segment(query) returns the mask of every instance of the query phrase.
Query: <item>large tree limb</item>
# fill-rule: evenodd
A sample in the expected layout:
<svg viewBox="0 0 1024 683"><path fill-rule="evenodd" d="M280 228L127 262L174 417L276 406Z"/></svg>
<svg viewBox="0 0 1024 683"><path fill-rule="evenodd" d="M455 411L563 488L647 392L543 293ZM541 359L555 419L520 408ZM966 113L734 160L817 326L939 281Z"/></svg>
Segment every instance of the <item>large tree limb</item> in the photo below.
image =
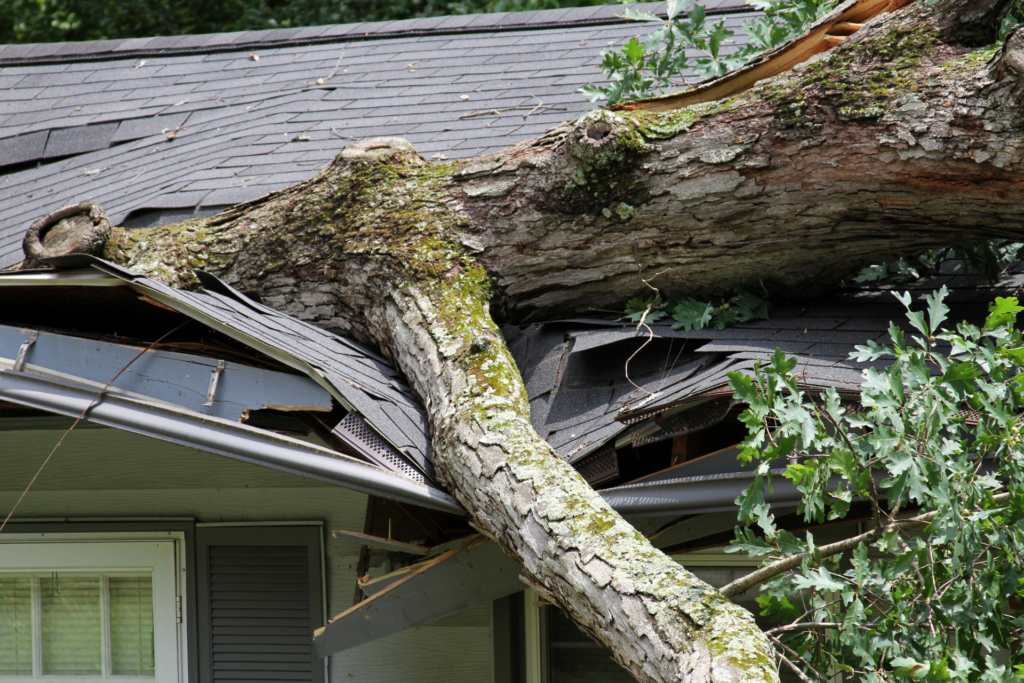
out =
<svg viewBox="0 0 1024 683"><path fill-rule="evenodd" d="M527 575L639 679L646 681L775 681L771 647L748 615L657 551L613 511L532 431L521 379L492 320L621 307L622 300L645 289L636 272L636 259L655 270L670 269L663 290L707 294L762 282L775 293L807 295L831 286L869 262L930 247L995 237L1024 238L1024 147L1018 45L982 53L943 37L941 26L957 0L918 4L873 20L832 51L731 99L663 114L600 111L494 156L456 164L428 165L401 139L374 140L351 146L314 179L215 217L144 231L113 230L105 257L178 286L195 286L193 268L203 268L287 312L378 346L406 373L430 415L435 467L479 525L522 564Z"/></svg>

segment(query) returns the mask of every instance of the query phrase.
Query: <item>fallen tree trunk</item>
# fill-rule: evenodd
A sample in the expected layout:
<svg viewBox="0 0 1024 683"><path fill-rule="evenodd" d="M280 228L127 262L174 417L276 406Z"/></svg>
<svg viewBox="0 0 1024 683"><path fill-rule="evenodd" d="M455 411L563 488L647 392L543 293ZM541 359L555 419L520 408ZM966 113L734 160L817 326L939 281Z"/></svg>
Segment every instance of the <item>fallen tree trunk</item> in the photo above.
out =
<svg viewBox="0 0 1024 683"><path fill-rule="evenodd" d="M774 652L750 615L656 550L621 518L531 429L524 385L493 321L620 308L625 299L646 289L638 271L661 272L658 287L705 296L760 282L777 295L818 293L870 262L931 247L997 237L1024 238L1024 142L1021 109L1024 80L1024 33L1018 32L1003 48L975 49L1007 3L947 2L934 6L921 3L875 19L832 52L729 99L667 112L599 111L491 157L443 165L426 164L402 139L380 139L352 145L314 179L217 216L145 231L113 230L103 256L179 287L195 286L193 268L205 269L287 312L379 347L405 372L430 414L435 468L476 522L524 566L524 575L642 681L776 681Z"/></svg>

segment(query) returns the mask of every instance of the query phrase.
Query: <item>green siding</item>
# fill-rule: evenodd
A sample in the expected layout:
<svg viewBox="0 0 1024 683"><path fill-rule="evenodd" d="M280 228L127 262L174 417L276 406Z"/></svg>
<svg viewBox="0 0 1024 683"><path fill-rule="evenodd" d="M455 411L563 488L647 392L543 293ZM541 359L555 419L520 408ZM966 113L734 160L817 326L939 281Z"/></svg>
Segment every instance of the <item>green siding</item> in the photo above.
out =
<svg viewBox="0 0 1024 683"><path fill-rule="evenodd" d="M327 529L363 530L366 495L242 462L111 429L75 430L55 455L17 511L16 520L190 517L200 523L322 520ZM393 683L410 680L419 683L491 683L490 605L484 605L334 656L330 660L329 679L335 683ZM8 510L63 432L54 430L0 432L0 463L6 474L0 481L0 509ZM355 585L359 546L335 539L326 533L327 614L332 616L350 608Z"/></svg>

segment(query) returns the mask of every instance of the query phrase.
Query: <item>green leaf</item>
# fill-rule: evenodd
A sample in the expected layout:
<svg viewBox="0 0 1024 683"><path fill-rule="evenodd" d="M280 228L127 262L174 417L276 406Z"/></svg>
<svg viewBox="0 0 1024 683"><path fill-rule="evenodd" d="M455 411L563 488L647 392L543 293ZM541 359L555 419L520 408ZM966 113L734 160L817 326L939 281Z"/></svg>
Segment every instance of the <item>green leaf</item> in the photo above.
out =
<svg viewBox="0 0 1024 683"><path fill-rule="evenodd" d="M816 571L811 571L804 575L795 577L794 582L795 587L801 589L812 588L822 591L841 591L846 588L845 584L833 578L830 572L824 567L818 567Z"/></svg>
<svg viewBox="0 0 1024 683"><path fill-rule="evenodd" d="M929 666L906 657L897 657L892 660L892 664L895 668L897 675L905 677L909 677L915 680L921 680L925 678L929 672Z"/></svg>
<svg viewBox="0 0 1024 683"><path fill-rule="evenodd" d="M974 364L969 362L963 362L949 367L942 377L940 381L945 384L949 385L957 394L960 399L963 399L972 392L973 385L973 381L983 375L982 371Z"/></svg>
<svg viewBox="0 0 1024 683"><path fill-rule="evenodd" d="M739 506L738 516L741 522L748 523L753 521L756 507L764 505L764 479L760 476L756 476L754 480L748 488L740 494L734 502Z"/></svg>
<svg viewBox="0 0 1024 683"><path fill-rule="evenodd" d="M626 314L625 319L631 322L639 323L642 319L646 322L654 322L660 319L666 315L665 311L658 310L656 302L656 294L648 297L636 297L627 301ZM647 313L649 305L652 309ZM646 319L643 315L647 312Z"/></svg>
<svg viewBox="0 0 1024 683"><path fill-rule="evenodd" d="M673 19L685 9L688 0L668 0L667 5L667 15L670 20Z"/></svg>
<svg viewBox="0 0 1024 683"><path fill-rule="evenodd" d="M681 328L687 331L704 329L712 319L714 309L710 303L700 302L691 298L687 298L680 301L673 310L673 318L678 322L672 326L676 329Z"/></svg>
<svg viewBox="0 0 1024 683"><path fill-rule="evenodd" d="M929 314L929 326L932 331L938 330L941 324L946 320L949 309L943 301L948 297L948 290L944 284L938 291L933 294L926 297Z"/></svg>
<svg viewBox="0 0 1024 683"><path fill-rule="evenodd" d="M865 267L858 275L851 279L855 282L862 283L880 280L886 278L889 273L889 265L884 263Z"/></svg>
<svg viewBox="0 0 1024 683"><path fill-rule="evenodd" d="M999 327L1015 324L1017 317L1017 313L1024 311L1024 307L1018 306L1018 299L1015 297L996 297L995 301L989 306L989 313L984 326L984 330L993 330Z"/></svg>
<svg viewBox="0 0 1024 683"><path fill-rule="evenodd" d="M631 38L621 49L622 52L633 65L640 63L644 59L645 53L645 46L639 42L636 38Z"/></svg>
<svg viewBox="0 0 1024 683"><path fill-rule="evenodd" d="M727 373L730 387L733 389L735 398L751 403L760 402L760 395L754 385L754 379L746 374L734 371Z"/></svg>
<svg viewBox="0 0 1024 683"><path fill-rule="evenodd" d="M798 357L786 358L785 353L777 347L771 358L773 370L780 375L786 374L792 371L796 366L798 362Z"/></svg>

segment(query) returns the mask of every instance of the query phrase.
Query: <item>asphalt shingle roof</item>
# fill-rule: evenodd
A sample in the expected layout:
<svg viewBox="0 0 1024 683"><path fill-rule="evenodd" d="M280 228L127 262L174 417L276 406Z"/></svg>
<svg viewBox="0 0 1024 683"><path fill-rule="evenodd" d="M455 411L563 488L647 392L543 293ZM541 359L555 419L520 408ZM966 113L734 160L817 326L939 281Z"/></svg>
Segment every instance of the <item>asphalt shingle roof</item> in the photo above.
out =
<svg viewBox="0 0 1024 683"><path fill-rule="evenodd" d="M88 200L101 204L114 223L141 227L210 213L296 183L313 175L352 140L389 135L406 137L428 159L438 154L455 160L490 153L536 136L592 107L577 88L603 79L598 68L600 50L649 32L650 26L620 19L621 7L607 6L533 12L432 18L419 20L210 35L148 38L88 43L0 46L0 269L21 260L21 235L34 220L63 205ZM751 14L740 0L718 0L709 5L735 28Z"/></svg>

